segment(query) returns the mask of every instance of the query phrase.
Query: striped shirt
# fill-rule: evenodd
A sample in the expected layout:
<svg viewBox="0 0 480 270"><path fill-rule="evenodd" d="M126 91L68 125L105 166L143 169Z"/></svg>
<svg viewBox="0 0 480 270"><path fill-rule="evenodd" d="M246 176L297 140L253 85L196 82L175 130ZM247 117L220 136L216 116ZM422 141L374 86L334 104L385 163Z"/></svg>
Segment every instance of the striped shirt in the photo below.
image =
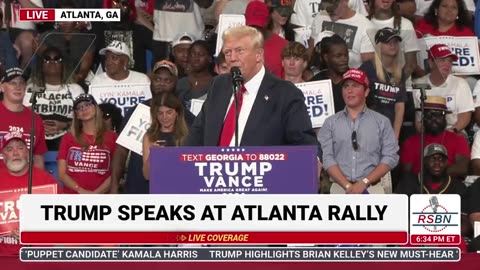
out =
<svg viewBox="0 0 480 270"><path fill-rule="evenodd" d="M352 120L348 114L346 107L345 109L326 119L319 133L319 139L323 152L323 166L325 170L337 164L345 177L350 181L354 182L359 181L364 178L376 168L381 163L386 164L392 169L396 166L399 160L398 152L399 148L390 121L384 116L374 111L367 108L359 114L356 120ZM355 152L352 141L352 135L355 130L358 147Z"/></svg>

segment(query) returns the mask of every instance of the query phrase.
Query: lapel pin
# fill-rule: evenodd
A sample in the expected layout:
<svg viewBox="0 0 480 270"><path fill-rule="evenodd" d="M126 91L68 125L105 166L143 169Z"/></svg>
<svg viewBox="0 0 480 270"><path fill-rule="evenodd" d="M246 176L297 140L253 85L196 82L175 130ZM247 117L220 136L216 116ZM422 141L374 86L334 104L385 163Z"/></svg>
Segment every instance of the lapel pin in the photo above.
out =
<svg viewBox="0 0 480 270"><path fill-rule="evenodd" d="M267 95L265 95L264 98L267 102L269 100L269 96Z"/></svg>

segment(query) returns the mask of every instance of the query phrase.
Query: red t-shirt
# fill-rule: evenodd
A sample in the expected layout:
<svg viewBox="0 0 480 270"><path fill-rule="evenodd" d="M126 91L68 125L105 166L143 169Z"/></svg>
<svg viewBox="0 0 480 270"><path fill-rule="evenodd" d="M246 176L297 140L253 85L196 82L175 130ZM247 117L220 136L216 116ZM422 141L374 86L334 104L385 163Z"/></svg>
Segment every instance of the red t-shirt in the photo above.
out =
<svg viewBox="0 0 480 270"><path fill-rule="evenodd" d="M28 179L28 172L21 176L15 176L11 175L5 167L0 169L0 192L16 189L24 189L21 193L27 193ZM14 256L19 254L19 250L21 246L19 241L17 241L15 237L9 236L4 235L0 237L0 257L5 256ZM57 182L52 175L41 169L33 167L33 188L32 193L42 193L35 191L35 187L40 186L53 184L57 189L57 193L59 193L58 188ZM10 221L12 220L12 216L7 214L8 212L3 207L0 207L0 213L5 214L11 218ZM19 217L13 219L18 219Z"/></svg>
<svg viewBox="0 0 480 270"><path fill-rule="evenodd" d="M2 102L0 102L0 139L7 133L14 131L23 133L27 140L27 145L30 146L31 117L31 110L25 106L22 112L12 112L6 108ZM42 155L47 152L47 148L45 140L45 132L43 122L41 118L38 114L35 114L35 135L36 133L34 148L34 155ZM4 168L3 156L0 154L0 168ZM0 140L0 152L4 146Z"/></svg>
<svg viewBox="0 0 480 270"><path fill-rule="evenodd" d="M425 19L421 19L416 23L415 28L418 32L417 31L417 36L418 38L422 38L422 33L425 37L425 35L440 36L455 36L459 37L468 36L475 36L474 32L469 28L464 26L461 30L455 25L445 32L441 32L434 28L434 26L428 23Z"/></svg>
<svg viewBox="0 0 480 270"><path fill-rule="evenodd" d="M284 72L282 64L281 53L284 48L288 45L288 41L273 32L272 35L269 39L264 42L264 48L265 66L269 72L280 78L284 78Z"/></svg>
<svg viewBox="0 0 480 270"><path fill-rule="evenodd" d="M445 131L445 132L439 135L434 137L428 134L425 134L425 146L426 146L432 143L436 143L444 145L447 150L448 156L448 165L451 165L455 163L455 155L461 155L465 156L470 161L470 149L467 141L464 136L449 131ZM420 159L422 155L420 153L420 134L415 134L407 139L403 144L401 150L400 159L400 163L412 163L412 172L415 174L419 173L420 169Z"/></svg>
<svg viewBox="0 0 480 270"><path fill-rule="evenodd" d="M88 144L89 148L85 150L75 139L71 132L68 133L63 136L59 149L58 160L65 160L67 167L67 174L74 179L79 186L87 190L93 191L101 185L111 174L111 163L114 151L116 146L115 142L117 137L116 133L107 130L104 135L104 144L101 146L94 144L95 139L93 135L82 134L83 138ZM63 193L76 194L77 192L65 187Z"/></svg>

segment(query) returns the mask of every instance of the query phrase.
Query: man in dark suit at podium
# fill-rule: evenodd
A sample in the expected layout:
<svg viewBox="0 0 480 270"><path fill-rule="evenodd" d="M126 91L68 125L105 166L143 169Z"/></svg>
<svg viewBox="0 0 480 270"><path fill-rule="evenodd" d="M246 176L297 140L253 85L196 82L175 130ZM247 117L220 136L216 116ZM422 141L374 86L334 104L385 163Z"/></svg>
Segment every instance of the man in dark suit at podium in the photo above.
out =
<svg viewBox="0 0 480 270"><path fill-rule="evenodd" d="M261 33L252 27L242 26L225 31L223 37L224 44L222 49L229 67L238 66L243 76L243 88L238 91L239 105L239 117L238 134L240 146L267 146L290 145L317 145L321 157L321 149L313 131L304 100L304 94L290 82L276 78L264 68L264 58L263 39ZM191 128L187 141L187 145L196 146L235 146L235 117L232 74L216 76L212 84L207 98L200 113Z"/></svg>

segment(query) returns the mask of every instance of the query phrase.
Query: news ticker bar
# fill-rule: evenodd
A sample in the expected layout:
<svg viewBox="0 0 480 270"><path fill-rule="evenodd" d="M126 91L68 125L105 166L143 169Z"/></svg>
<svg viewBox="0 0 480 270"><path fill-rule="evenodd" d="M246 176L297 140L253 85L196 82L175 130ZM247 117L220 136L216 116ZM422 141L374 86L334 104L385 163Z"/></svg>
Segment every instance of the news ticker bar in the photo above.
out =
<svg viewBox="0 0 480 270"><path fill-rule="evenodd" d="M459 248L402 248L346 247L266 247L254 247L236 248L228 247L141 247L77 248L57 247L53 248L25 247L20 250L20 260L26 262L116 262L120 261L127 262L157 261L162 262L237 262L263 262L267 261L286 262L312 261L316 262L327 261L331 262L338 261L418 261L430 261L453 262L459 261L461 257Z"/></svg>
<svg viewBox="0 0 480 270"><path fill-rule="evenodd" d="M290 232L286 231L270 232L157 232L153 231L135 232L122 231L110 232L35 232L21 231L21 243L40 244L152 244L284 244L288 243L295 244L336 244L340 243L345 244L406 244L408 241L408 232L353 232L341 231L337 232L333 231L327 232Z"/></svg>

